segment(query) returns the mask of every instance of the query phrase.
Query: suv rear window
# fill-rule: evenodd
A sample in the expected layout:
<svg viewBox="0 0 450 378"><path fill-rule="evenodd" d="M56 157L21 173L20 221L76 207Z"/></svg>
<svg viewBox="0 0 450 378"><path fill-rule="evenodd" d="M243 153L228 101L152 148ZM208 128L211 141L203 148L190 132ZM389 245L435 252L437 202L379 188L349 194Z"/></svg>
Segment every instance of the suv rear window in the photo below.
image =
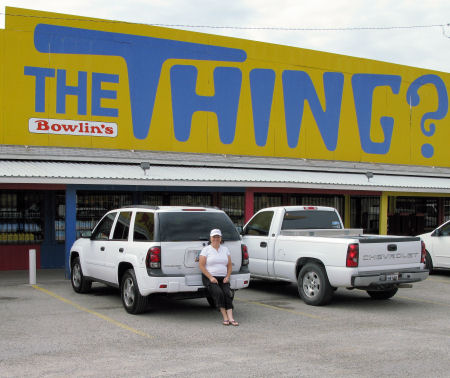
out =
<svg viewBox="0 0 450 378"><path fill-rule="evenodd" d="M154 214L151 212L137 212L135 217L134 232L133 237L134 241L152 241L154 238Z"/></svg>
<svg viewBox="0 0 450 378"><path fill-rule="evenodd" d="M209 235L211 230L217 228L221 230L222 234L222 239L226 241L236 240L240 240L240 236L232 222L224 213L214 212L166 212L164 213L159 213L159 232L161 241L182 241L209 240Z"/></svg>
<svg viewBox="0 0 450 378"><path fill-rule="evenodd" d="M283 220L281 229L284 230L317 229L341 229L341 223L337 214L333 211L301 210L303 211L292 211L286 212Z"/></svg>

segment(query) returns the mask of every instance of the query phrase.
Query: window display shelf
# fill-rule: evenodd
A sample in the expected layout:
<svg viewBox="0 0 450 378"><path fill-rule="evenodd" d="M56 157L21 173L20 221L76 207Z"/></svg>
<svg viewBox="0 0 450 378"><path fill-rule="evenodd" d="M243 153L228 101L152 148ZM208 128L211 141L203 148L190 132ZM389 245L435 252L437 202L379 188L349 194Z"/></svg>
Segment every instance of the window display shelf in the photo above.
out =
<svg viewBox="0 0 450 378"><path fill-rule="evenodd" d="M28 191L6 191L0 191L0 244L14 244L37 243L42 242L44 235L44 227L42 209L43 198L41 194Z"/></svg>

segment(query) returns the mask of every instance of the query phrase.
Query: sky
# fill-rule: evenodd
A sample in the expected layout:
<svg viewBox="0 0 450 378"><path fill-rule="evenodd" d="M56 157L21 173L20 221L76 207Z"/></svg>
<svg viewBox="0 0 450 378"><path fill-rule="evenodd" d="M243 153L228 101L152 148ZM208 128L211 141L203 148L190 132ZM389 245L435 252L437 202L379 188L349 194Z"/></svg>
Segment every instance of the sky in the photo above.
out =
<svg viewBox="0 0 450 378"><path fill-rule="evenodd" d="M0 0L0 27L4 28L5 6L16 7L145 24L213 26L216 28L198 27L194 28L177 26L172 28L196 31L329 52L429 69L450 73L450 0L261 0L62 0ZM323 29L321 30L271 30L267 28L308 29Z"/></svg>

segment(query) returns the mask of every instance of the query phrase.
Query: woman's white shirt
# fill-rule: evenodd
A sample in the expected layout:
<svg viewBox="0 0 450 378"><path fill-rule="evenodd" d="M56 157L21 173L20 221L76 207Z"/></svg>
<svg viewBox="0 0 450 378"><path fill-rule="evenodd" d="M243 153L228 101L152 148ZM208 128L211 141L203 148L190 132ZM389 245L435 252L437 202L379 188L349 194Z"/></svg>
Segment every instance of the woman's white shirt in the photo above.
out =
<svg viewBox="0 0 450 378"><path fill-rule="evenodd" d="M220 245L217 251L212 245L208 245L202 249L200 255L206 257L206 269L211 275L219 277L225 277L227 274L228 256L230 256L230 252L227 247Z"/></svg>

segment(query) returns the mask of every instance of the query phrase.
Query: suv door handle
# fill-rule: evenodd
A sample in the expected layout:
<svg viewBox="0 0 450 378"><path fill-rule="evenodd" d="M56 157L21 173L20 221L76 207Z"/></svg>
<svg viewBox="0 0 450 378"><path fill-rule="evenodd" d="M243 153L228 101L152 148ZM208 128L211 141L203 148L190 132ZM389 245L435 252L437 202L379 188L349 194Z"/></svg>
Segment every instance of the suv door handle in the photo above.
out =
<svg viewBox="0 0 450 378"><path fill-rule="evenodd" d="M267 247L267 242L261 242L260 245L260 247L264 247L263 248Z"/></svg>
<svg viewBox="0 0 450 378"><path fill-rule="evenodd" d="M103 246L101 246L100 249L101 251L105 251L105 247Z"/></svg>
<svg viewBox="0 0 450 378"><path fill-rule="evenodd" d="M122 253L124 252L124 248L119 248L119 252Z"/></svg>

